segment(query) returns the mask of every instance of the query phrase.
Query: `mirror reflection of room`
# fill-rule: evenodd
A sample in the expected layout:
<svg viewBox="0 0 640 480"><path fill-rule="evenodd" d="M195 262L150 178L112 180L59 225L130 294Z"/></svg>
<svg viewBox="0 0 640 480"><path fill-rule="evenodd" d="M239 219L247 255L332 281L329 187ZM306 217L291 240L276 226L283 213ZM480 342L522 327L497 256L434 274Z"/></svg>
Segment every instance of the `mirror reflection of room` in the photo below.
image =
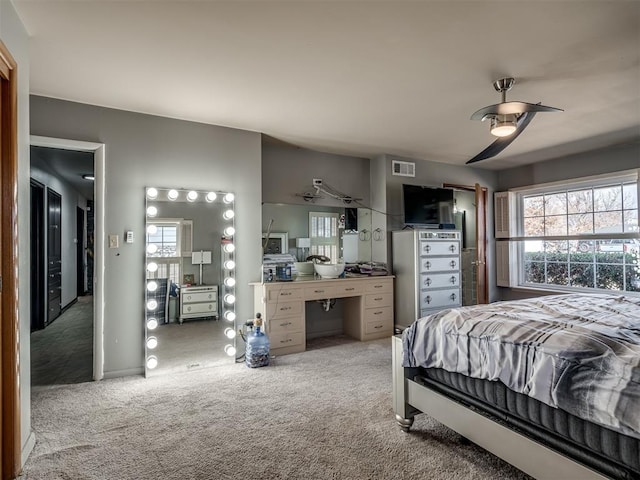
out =
<svg viewBox="0 0 640 480"><path fill-rule="evenodd" d="M147 261L146 290L146 332L145 347L147 352L146 369L147 376L231 363L235 360L235 321L234 305L235 301L233 205L234 199L231 194L174 189L147 189L146 256Z"/></svg>

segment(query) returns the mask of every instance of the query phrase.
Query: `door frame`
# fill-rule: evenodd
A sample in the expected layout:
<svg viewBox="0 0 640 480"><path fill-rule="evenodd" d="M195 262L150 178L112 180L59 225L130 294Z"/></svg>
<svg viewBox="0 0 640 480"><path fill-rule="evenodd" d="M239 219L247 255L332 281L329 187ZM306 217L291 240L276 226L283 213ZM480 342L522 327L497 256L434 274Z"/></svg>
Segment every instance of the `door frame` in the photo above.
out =
<svg viewBox="0 0 640 480"><path fill-rule="evenodd" d="M30 280L31 288L31 332L45 328L46 312L45 300L47 293L45 282L45 261L46 251L44 230L45 216L45 185L30 177L30 196L31 200L30 207L30 256L31 276ZM37 201L34 203L34 189L37 189ZM34 318L41 320L36 323L36 329L34 329Z"/></svg>
<svg viewBox="0 0 640 480"><path fill-rule="evenodd" d="M77 284L76 289L76 297L84 296L87 292L85 288L86 276L85 251L85 246L86 228L85 224L86 216L86 212L83 208L76 206L76 275Z"/></svg>
<svg viewBox="0 0 640 480"><path fill-rule="evenodd" d="M482 187L477 182L474 186L462 185L458 184L444 183L442 187L457 189L465 191L475 192L476 210L476 244L477 248L476 259L474 264L478 270L476 291L478 304L484 304L489 303L488 284L488 276L486 264L487 236L487 203L488 191L487 187Z"/></svg>
<svg viewBox="0 0 640 480"><path fill-rule="evenodd" d="M30 135L30 145L35 146L77 151L94 152L94 224L94 276L93 281L94 303L93 380L98 381L104 377L104 282L105 230L105 154L106 144L74 140Z"/></svg>
<svg viewBox="0 0 640 480"><path fill-rule="evenodd" d="M0 213L0 274L3 282L0 291L0 353L2 367L0 371L0 402L1 406L0 427L0 476L2 480L14 478L21 472L21 450L19 368L19 332L18 293L18 231L17 227L18 217L18 168L17 143L18 137L17 114L18 109L17 90L17 64L4 43L0 41Z"/></svg>

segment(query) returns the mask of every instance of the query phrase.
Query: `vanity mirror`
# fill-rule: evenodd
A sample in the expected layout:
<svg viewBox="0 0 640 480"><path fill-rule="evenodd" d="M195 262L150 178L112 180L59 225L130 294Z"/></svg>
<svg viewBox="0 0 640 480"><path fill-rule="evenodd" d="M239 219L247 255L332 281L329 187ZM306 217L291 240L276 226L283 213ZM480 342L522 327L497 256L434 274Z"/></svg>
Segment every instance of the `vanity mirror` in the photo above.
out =
<svg viewBox="0 0 640 480"><path fill-rule="evenodd" d="M145 281L145 372L147 376L231 363L235 362L235 301L235 248L234 209L235 199L233 193L208 191L147 187L145 193L146 210Z"/></svg>
<svg viewBox="0 0 640 480"><path fill-rule="evenodd" d="M265 203L262 210L263 232L271 231L280 237L285 234L288 249L286 253L292 253L298 261L302 261L312 253L322 254L330 258L332 262L344 261L348 263L365 262L372 262L372 242L377 239L376 232L372 232L372 211L368 208L356 208L332 207L312 205L274 204ZM307 238L310 247L306 247L307 243ZM319 245L315 249L312 245Z"/></svg>

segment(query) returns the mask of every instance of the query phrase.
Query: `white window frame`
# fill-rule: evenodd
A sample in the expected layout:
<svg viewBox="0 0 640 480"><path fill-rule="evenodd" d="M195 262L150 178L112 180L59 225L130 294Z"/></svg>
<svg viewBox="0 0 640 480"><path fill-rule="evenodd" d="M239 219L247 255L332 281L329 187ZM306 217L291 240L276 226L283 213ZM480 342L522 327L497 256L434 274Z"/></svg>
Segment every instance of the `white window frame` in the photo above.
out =
<svg viewBox="0 0 640 480"><path fill-rule="evenodd" d="M580 287L547 283L525 283L525 260L524 241L551 241L560 240L578 241L582 240L593 242L605 240L617 240L640 239L640 231L612 233L594 233L574 235L558 235L524 236L524 197L534 195L556 193L635 182L637 189L637 198L640 199L640 169L605 175L579 178L566 181L549 183L511 189L515 203L515 220L512 224L511 245L515 246L509 250L510 265L517 265L516 282L512 287L538 290L563 292L572 291L590 291L611 292L612 290L597 288L594 281L594 287ZM640 294L640 292L624 290L624 294ZM596 257L594 253L594 268L596 264ZM625 263L622 268L627 268Z"/></svg>
<svg viewBox="0 0 640 480"><path fill-rule="evenodd" d="M160 274L161 270L166 269L166 277L178 285L182 283L182 257L191 255L192 246L184 243L191 241L192 237L190 229L192 229L192 220L186 220L182 218L156 218L147 221L147 226L151 224L161 226L176 226L176 254L171 256L165 256L147 255L147 258L158 264L160 268L155 272L147 272L147 278L150 279L160 278ZM149 239L147 233L147 245ZM165 278L164 274L161 278Z"/></svg>
<svg viewBox="0 0 640 480"><path fill-rule="evenodd" d="M341 261L340 240L340 214L333 212L309 212L309 225L310 255L323 255L329 257L332 263L338 263ZM318 218L330 219L332 232L336 235L326 236L320 236L314 235L314 223Z"/></svg>

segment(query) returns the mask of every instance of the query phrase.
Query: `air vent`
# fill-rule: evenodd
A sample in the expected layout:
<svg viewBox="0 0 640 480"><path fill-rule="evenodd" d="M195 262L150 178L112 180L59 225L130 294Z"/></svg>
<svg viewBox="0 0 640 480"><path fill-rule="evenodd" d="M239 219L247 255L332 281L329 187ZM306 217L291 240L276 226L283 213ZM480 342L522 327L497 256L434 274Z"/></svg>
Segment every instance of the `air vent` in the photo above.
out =
<svg viewBox="0 0 640 480"><path fill-rule="evenodd" d="M415 163L411 162L402 161L396 160L392 160L392 175L398 176L415 177Z"/></svg>

